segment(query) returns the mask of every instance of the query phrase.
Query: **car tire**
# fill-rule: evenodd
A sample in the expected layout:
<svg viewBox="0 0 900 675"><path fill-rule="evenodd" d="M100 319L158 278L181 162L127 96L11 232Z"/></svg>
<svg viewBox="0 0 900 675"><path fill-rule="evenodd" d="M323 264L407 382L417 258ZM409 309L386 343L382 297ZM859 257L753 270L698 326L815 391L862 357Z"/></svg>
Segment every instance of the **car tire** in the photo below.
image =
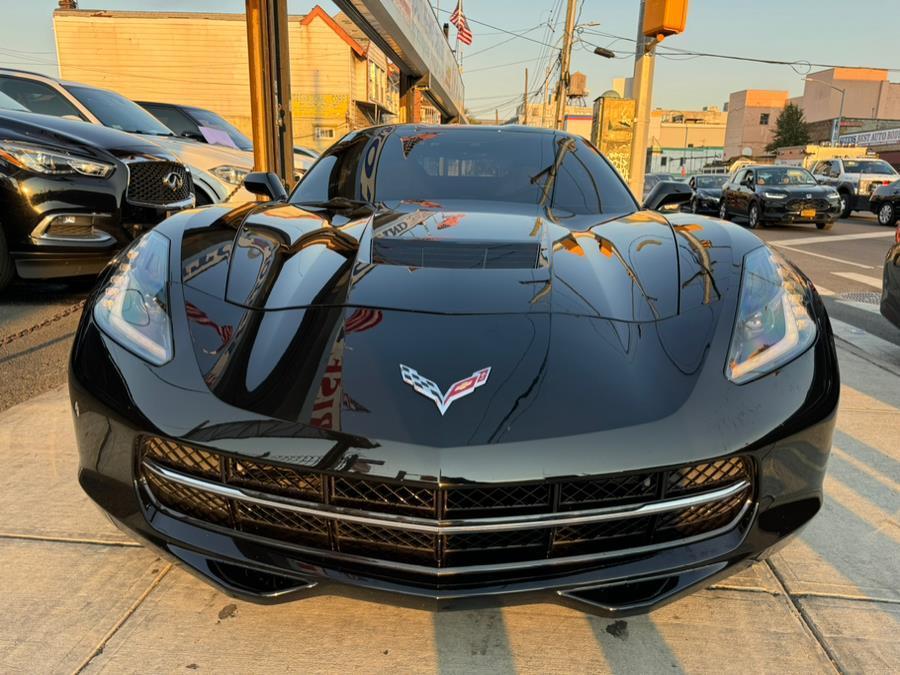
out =
<svg viewBox="0 0 900 675"><path fill-rule="evenodd" d="M826 231L831 230L834 224L834 220L829 220L822 222L817 222L816 225L817 229Z"/></svg>
<svg viewBox="0 0 900 675"><path fill-rule="evenodd" d="M6 242L5 234L0 227L0 293L12 282L15 277L15 266L10 256Z"/></svg>
<svg viewBox="0 0 900 675"><path fill-rule="evenodd" d="M839 192L841 200L840 203L841 212L840 215L841 218L848 218L852 213L852 206L850 196L846 191Z"/></svg>
<svg viewBox="0 0 900 675"><path fill-rule="evenodd" d="M757 202L752 202L748 209L748 226L752 229L758 229L764 227L761 217L759 206Z"/></svg>
<svg viewBox="0 0 900 675"><path fill-rule="evenodd" d="M723 220L730 220L729 217L726 205L724 200L720 202L719 213L719 218Z"/></svg>
<svg viewBox="0 0 900 675"><path fill-rule="evenodd" d="M877 214L877 218L880 225L887 226L893 226L897 219L897 212L892 202L884 202L879 208Z"/></svg>

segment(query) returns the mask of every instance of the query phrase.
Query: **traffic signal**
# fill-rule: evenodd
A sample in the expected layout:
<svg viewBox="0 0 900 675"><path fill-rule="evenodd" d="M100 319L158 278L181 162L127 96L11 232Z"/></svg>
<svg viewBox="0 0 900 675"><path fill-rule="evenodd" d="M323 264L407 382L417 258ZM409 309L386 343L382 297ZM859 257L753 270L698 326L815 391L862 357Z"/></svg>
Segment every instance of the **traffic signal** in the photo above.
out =
<svg viewBox="0 0 900 675"><path fill-rule="evenodd" d="M688 10L688 0L646 0L644 12L642 31L646 37L661 39L667 36L681 33L685 30Z"/></svg>

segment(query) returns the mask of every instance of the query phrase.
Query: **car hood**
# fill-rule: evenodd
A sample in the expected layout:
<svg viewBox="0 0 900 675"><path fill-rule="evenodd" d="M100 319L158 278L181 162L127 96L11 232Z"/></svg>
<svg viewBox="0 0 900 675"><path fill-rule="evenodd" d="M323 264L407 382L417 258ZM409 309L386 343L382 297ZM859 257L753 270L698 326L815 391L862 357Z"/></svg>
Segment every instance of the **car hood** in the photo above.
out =
<svg viewBox="0 0 900 675"><path fill-rule="evenodd" d="M833 188L825 186L815 185L766 185L762 186L758 186L757 190L761 192L766 191L784 193L791 197L812 199L810 198L823 198L834 192Z"/></svg>
<svg viewBox="0 0 900 675"><path fill-rule="evenodd" d="M732 323L731 313L745 251L761 244L754 235L719 221L686 214L672 215L669 221L654 213L639 212L572 229L527 209L404 205L372 215L340 216L284 205L212 207L177 215L161 225L165 233L181 228L181 283L189 344L209 391L237 409L361 437L446 447L569 435L642 423L671 415L683 405L695 387L717 331L722 333L710 377L719 382ZM459 382L474 393L454 401L443 398ZM464 381L487 369L486 383L476 386ZM568 411L583 410L587 400L593 413L572 416ZM481 256L482 265L469 264L473 251ZM425 266L407 264L415 254ZM500 268L495 256L510 256ZM435 397L448 405L442 413Z"/></svg>
<svg viewBox="0 0 900 675"><path fill-rule="evenodd" d="M698 188L696 192L698 196L708 198L721 198L722 193L722 189L720 188Z"/></svg>
<svg viewBox="0 0 900 675"><path fill-rule="evenodd" d="M679 288L679 242L688 245L662 216L645 211L618 217L584 219L565 225L532 207L495 207L485 204L425 204L397 204L374 213L338 214L281 204L241 210L218 236L230 246L224 264L216 273L225 277L207 284L204 273L185 272L184 283L206 288L235 305L254 309L275 310L337 305L447 314L528 314L554 312L631 321L652 321L677 314L683 292ZM205 230L186 237L184 268L192 271L201 252L224 243Z"/></svg>
<svg viewBox="0 0 900 675"><path fill-rule="evenodd" d="M44 143L58 147L72 148L79 152L95 156L99 150L117 157L124 158L146 155L158 158L174 159L174 155L152 140L99 125L47 115L13 111L1 111L0 116L0 124L6 137L15 136L24 141L40 144Z"/></svg>
<svg viewBox="0 0 900 675"><path fill-rule="evenodd" d="M150 140L165 148L179 158L181 162L191 167L207 171L218 166L234 166L250 170L253 166L253 153L217 145L213 145L192 140L175 137L141 135L140 137Z"/></svg>

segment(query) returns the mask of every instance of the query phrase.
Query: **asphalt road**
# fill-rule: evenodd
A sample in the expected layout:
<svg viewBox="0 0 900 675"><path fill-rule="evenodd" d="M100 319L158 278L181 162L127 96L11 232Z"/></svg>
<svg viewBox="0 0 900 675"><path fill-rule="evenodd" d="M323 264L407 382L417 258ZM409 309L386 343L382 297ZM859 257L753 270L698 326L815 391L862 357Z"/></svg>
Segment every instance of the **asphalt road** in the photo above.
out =
<svg viewBox="0 0 900 675"><path fill-rule="evenodd" d="M872 351L881 361L891 363L900 374L900 330L888 323L879 313L878 308L883 260L893 236L893 228L880 227L872 214L857 214L848 219L838 221L830 231L825 232L803 225L768 227L757 232L762 238L778 247L784 255L797 263L811 278L823 296L838 336L866 351ZM19 282L4 295L0 304L0 411L65 383L67 357L80 312L73 306L83 301L90 289L91 281L73 282Z"/></svg>

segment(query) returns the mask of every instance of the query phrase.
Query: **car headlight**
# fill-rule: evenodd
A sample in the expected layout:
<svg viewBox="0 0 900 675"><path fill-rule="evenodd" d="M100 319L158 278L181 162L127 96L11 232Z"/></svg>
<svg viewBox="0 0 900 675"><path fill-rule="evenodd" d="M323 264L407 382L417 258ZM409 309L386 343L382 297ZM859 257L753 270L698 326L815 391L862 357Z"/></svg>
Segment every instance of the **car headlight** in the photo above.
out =
<svg viewBox="0 0 900 675"><path fill-rule="evenodd" d="M784 193L776 192L764 191L764 196L769 199L784 199L788 196Z"/></svg>
<svg viewBox="0 0 900 675"><path fill-rule="evenodd" d="M246 177L250 173L250 169L236 166L224 165L210 169L212 173L221 180L232 185L241 185Z"/></svg>
<svg viewBox="0 0 900 675"><path fill-rule="evenodd" d="M21 168L37 173L53 175L79 174L93 177L104 178L112 174L115 168L114 164L70 155L56 151L52 151L37 145L2 140L0 144L0 157Z"/></svg>
<svg viewBox="0 0 900 675"><path fill-rule="evenodd" d="M800 355L814 342L817 333L816 325L807 303L805 286L797 273L776 253L765 247L761 247L745 255L737 315L726 366L726 375L732 381L739 384L750 381L774 370Z"/></svg>
<svg viewBox="0 0 900 675"><path fill-rule="evenodd" d="M169 240L161 234L151 230L136 242L121 255L109 280L101 292L93 308L94 318L100 328L110 337L127 349L154 365L161 365L171 360L173 353L172 327L169 315L168 290Z"/></svg>
<svg viewBox="0 0 900 675"><path fill-rule="evenodd" d="M840 196L836 191L832 191L827 194L826 197L828 200L836 202L840 200Z"/></svg>

